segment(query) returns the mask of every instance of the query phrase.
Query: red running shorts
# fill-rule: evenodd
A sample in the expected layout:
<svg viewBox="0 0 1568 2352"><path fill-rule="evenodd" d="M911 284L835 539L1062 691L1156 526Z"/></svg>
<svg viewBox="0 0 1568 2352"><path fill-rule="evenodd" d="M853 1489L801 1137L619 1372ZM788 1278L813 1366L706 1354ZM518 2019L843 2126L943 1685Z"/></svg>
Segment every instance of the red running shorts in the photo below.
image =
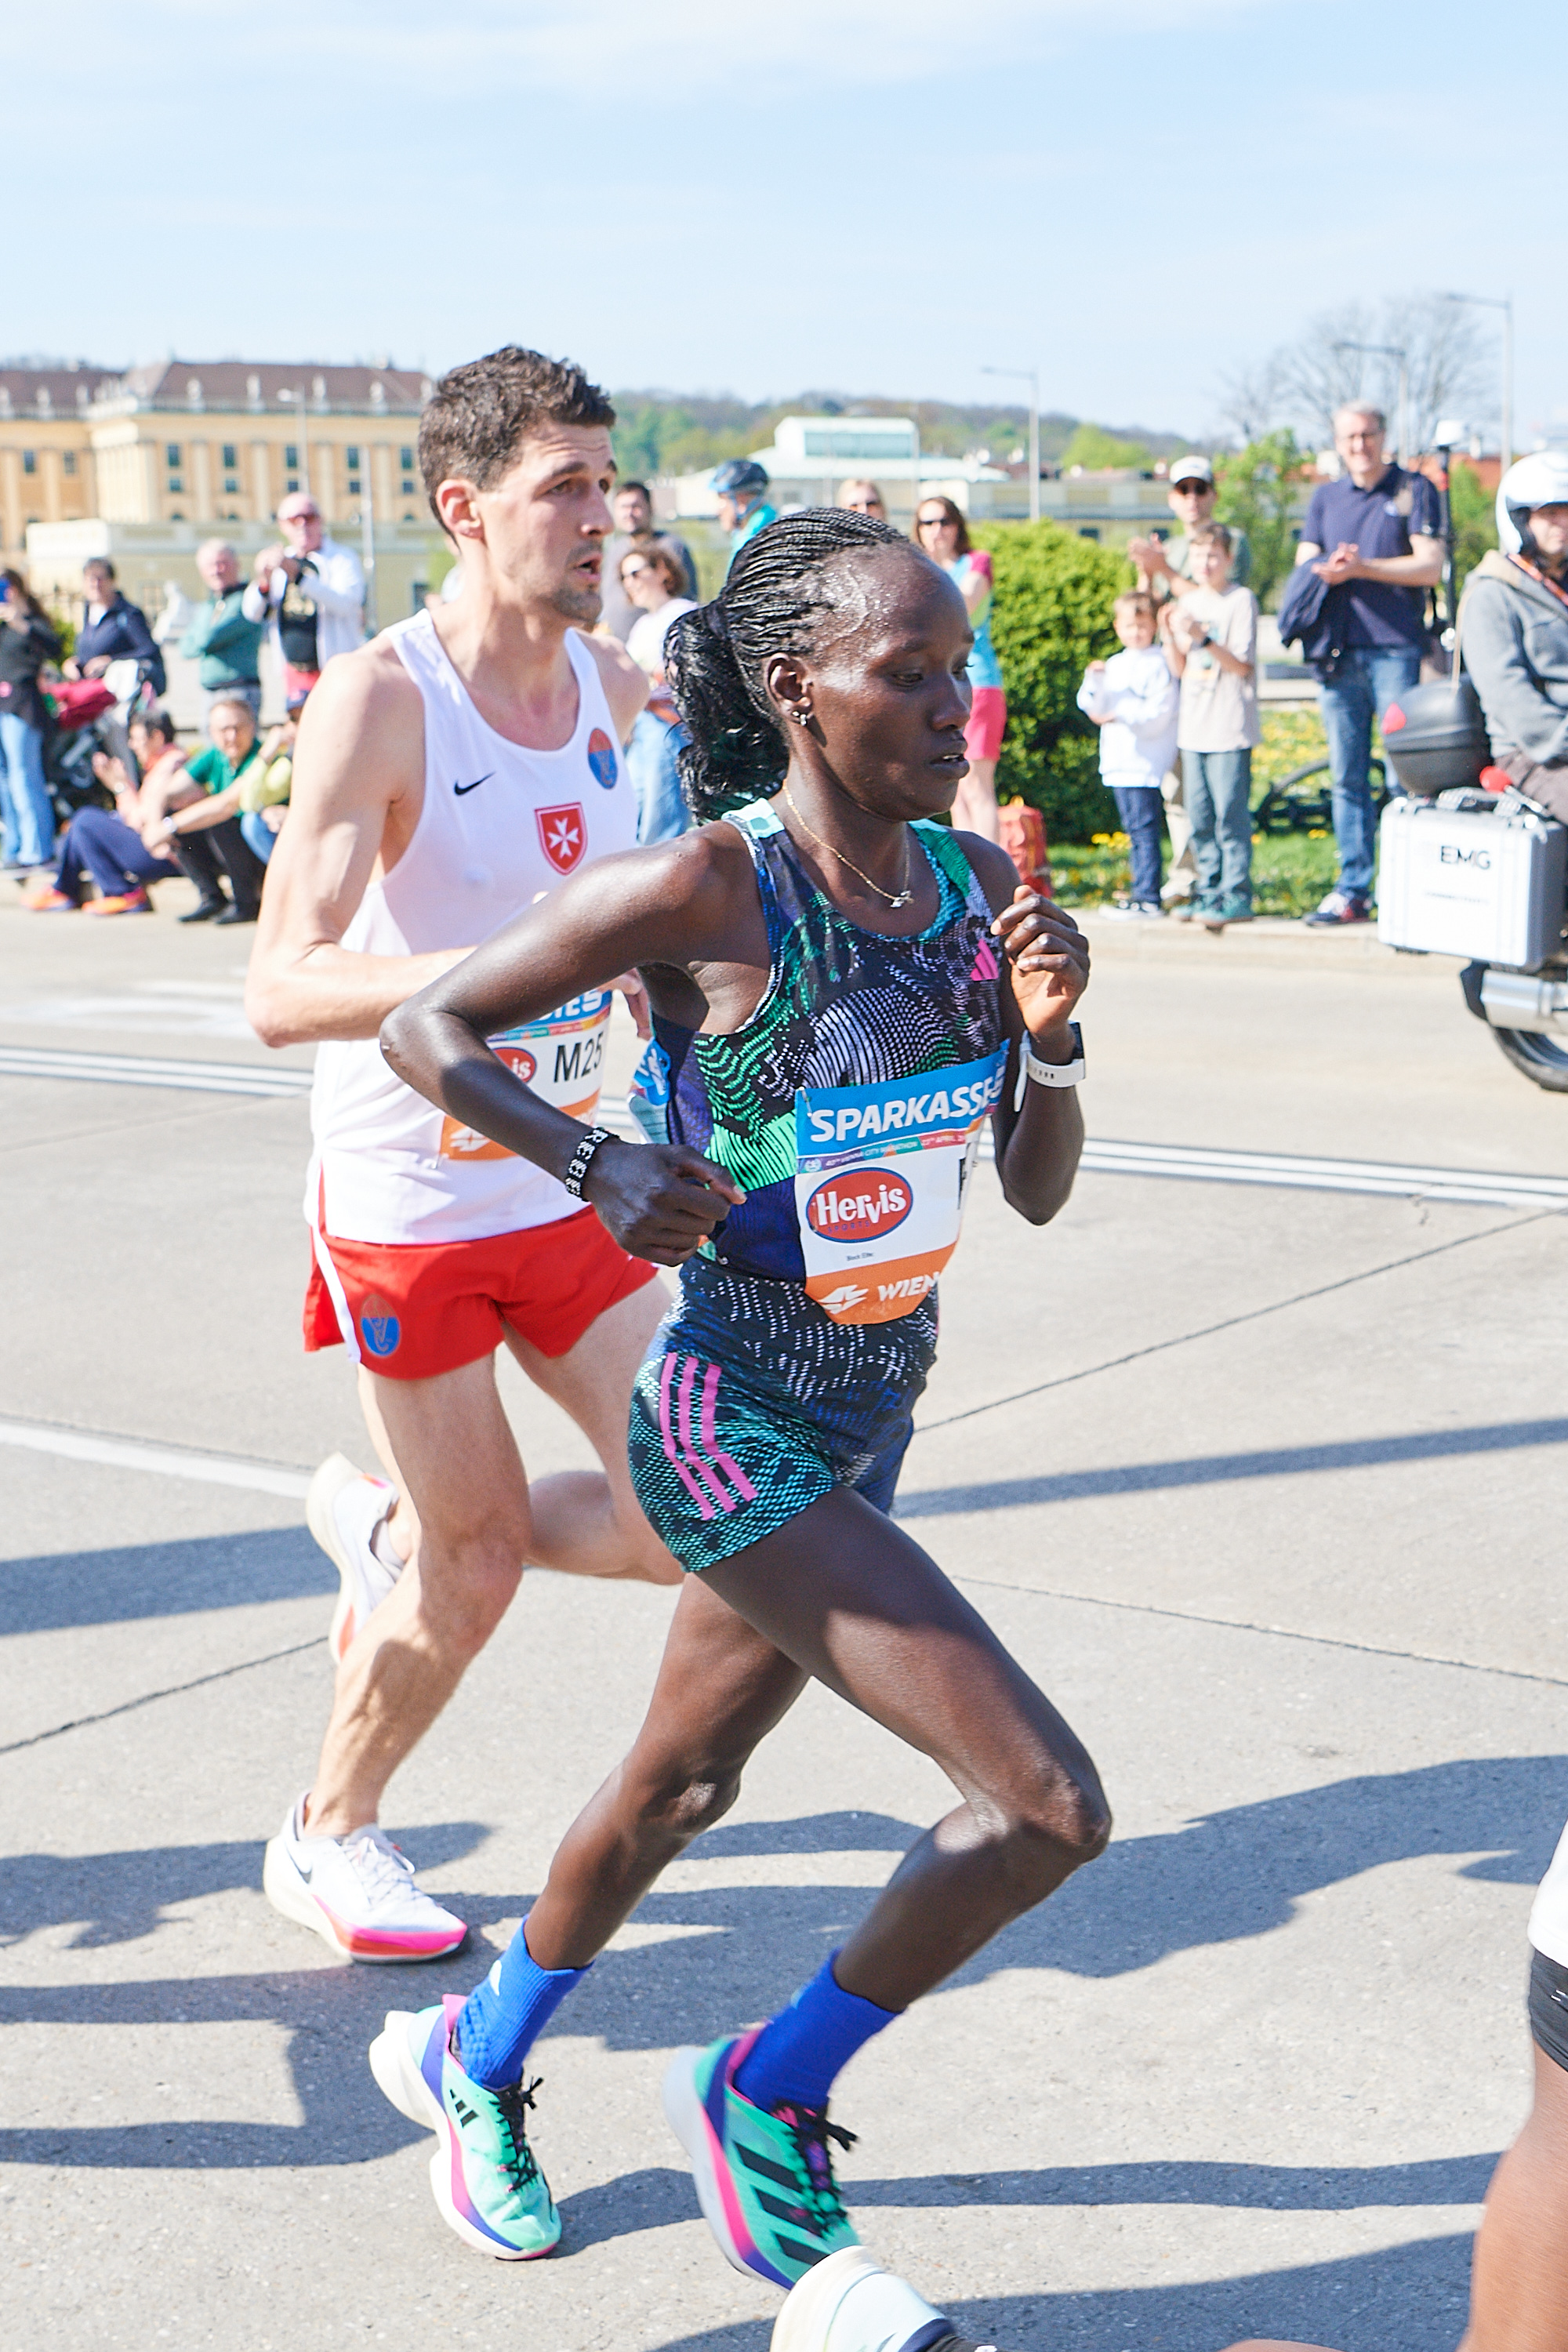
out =
<svg viewBox="0 0 1568 2352"><path fill-rule="evenodd" d="M977 687L973 691L971 716L965 730L965 747L971 761L995 761L999 757L1006 723L1006 701L1005 688L994 687Z"/></svg>
<svg viewBox="0 0 1568 2352"><path fill-rule="evenodd" d="M302 1318L307 1352L344 1343L355 1360L382 1377L410 1381L436 1377L493 1353L507 1325L550 1359L567 1354L601 1314L653 1279L656 1268L622 1250L591 1207L553 1223L489 1237L428 1245L376 1244L317 1234Z"/></svg>

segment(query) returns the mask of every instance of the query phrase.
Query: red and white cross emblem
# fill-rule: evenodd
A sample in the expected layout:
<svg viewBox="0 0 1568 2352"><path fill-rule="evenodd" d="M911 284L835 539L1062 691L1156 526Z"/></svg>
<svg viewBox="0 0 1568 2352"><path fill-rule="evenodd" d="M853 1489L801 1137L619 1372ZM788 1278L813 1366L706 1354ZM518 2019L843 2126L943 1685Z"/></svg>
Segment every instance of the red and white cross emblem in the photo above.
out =
<svg viewBox="0 0 1568 2352"><path fill-rule="evenodd" d="M542 854L552 867L563 875L572 872L583 857L585 846L585 824L580 803L539 809L535 815Z"/></svg>

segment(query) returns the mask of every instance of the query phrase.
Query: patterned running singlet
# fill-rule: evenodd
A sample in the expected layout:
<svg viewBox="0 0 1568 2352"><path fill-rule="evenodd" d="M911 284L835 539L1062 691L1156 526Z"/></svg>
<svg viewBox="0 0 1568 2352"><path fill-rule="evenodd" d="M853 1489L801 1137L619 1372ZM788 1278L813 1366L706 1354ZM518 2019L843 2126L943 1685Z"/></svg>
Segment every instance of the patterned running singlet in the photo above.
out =
<svg viewBox="0 0 1568 2352"><path fill-rule="evenodd" d="M658 1333L638 1378L629 1439L634 1483L649 1521L683 1566L698 1570L763 1538L838 1484L887 1510L936 1343L936 1278L956 1244L967 1184L1005 1073L998 953L988 900L954 834L936 824L911 827L939 886L936 919L915 937L889 938L858 928L817 889L769 803L760 802L731 817L752 852L767 929L772 977L750 1021L728 1036L690 1031L658 1014L637 1084L646 1127L658 1105L666 1134L727 1169L748 1195L681 1271L681 1296Z"/></svg>

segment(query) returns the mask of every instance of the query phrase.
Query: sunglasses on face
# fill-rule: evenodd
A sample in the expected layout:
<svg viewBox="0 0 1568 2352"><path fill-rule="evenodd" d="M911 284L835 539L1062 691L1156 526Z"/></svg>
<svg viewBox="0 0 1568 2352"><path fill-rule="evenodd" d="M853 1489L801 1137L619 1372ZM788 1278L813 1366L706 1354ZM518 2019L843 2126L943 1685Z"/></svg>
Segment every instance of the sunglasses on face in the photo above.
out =
<svg viewBox="0 0 1568 2352"><path fill-rule="evenodd" d="M923 530L936 528L953 528L951 520L944 516L937 515L917 518L917 528Z"/></svg>

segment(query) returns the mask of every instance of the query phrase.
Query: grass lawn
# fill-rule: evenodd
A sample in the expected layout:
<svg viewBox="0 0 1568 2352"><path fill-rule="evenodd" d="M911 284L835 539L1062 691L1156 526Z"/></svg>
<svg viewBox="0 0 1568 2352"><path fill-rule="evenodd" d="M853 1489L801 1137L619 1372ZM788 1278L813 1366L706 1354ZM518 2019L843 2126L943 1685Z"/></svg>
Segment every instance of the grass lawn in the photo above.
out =
<svg viewBox="0 0 1568 2352"><path fill-rule="evenodd" d="M1298 917L1309 912L1333 884L1336 864L1333 835L1326 830L1254 836L1252 873L1255 912L1266 916ZM1050 845L1050 859L1058 898L1065 906L1096 906L1126 893L1130 886L1127 835L1119 833L1097 835L1089 845ZM1262 715L1262 740L1253 755L1253 807L1257 808L1272 784L1294 769L1327 756L1321 722L1315 709L1272 709Z"/></svg>

